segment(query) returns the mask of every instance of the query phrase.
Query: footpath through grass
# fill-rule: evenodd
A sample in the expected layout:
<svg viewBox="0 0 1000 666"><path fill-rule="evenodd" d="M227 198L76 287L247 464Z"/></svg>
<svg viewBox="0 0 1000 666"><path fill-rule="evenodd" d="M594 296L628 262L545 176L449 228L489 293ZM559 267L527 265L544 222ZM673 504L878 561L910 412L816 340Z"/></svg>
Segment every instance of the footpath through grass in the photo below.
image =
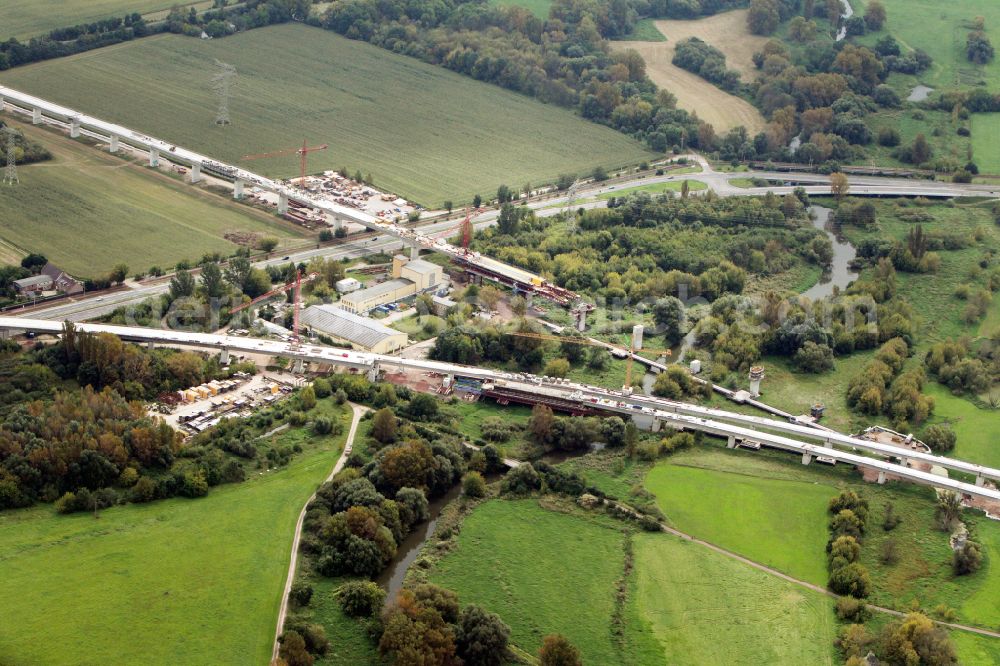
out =
<svg viewBox="0 0 1000 666"><path fill-rule="evenodd" d="M935 527L933 490L905 483L865 484L855 472L844 467L802 466L797 457L772 451L750 452L706 445L677 454L657 464L646 477L646 488L655 494L659 505L676 528L793 576L820 585L826 585L827 502L843 488L852 488L869 501L872 514L862 544L862 562L869 570L874 585L870 602L907 612L915 605L929 612L942 604L956 611L959 622L994 629L1000 625L1000 576L995 575L1000 557L1000 524L968 511L962 518L970 527L973 540L983 544L987 563L975 574L957 577L952 572L948 534ZM892 532L882 529L887 502L902 521ZM881 558L887 541L894 541L899 560L888 563Z"/></svg>
<svg viewBox="0 0 1000 666"><path fill-rule="evenodd" d="M597 164L609 168L648 160L652 154L639 143L607 127L584 120L571 112L366 43L296 23L262 28L222 39L200 40L174 35L158 36L8 71L0 75L2 83L226 160L243 163L242 156L294 147L306 139L311 145L329 143L330 149L309 156L310 172L343 167L372 174L375 184L432 207L449 198L460 204L477 194L490 195L504 182L513 187L555 179L560 173L589 173ZM234 65L240 75L229 104L233 124L221 128L214 123L217 102L210 85L214 58ZM268 176L288 177L299 173L295 156L246 162L247 167Z"/></svg>
<svg viewBox="0 0 1000 666"><path fill-rule="evenodd" d="M97 277L123 261L134 272L155 266L168 267L183 259L196 260L208 251L229 254L239 246L224 237L229 232L250 232L276 237L287 243L302 237L298 232L265 215L124 160L58 134L20 123L11 123L32 140L41 143L53 153L53 160L19 168L20 185L0 188L0 238L26 251L42 253L64 270L82 277Z"/></svg>
<svg viewBox="0 0 1000 666"><path fill-rule="evenodd" d="M295 521L304 501L327 474L338 457L345 435L334 438L306 438L306 452L296 456L287 468L258 475L255 471L246 482L212 488L208 496L197 500L177 499L107 509L95 520L92 514L55 515L51 506L0 513L0 604L5 617L0 626L0 664L263 664L269 660L275 624L288 563ZM338 407L344 425L349 422L350 410ZM290 431L286 436L301 442L300 431Z"/></svg>
<svg viewBox="0 0 1000 666"><path fill-rule="evenodd" d="M640 616L649 620L653 634L665 651L664 664L838 664L833 644L838 627L832 610L833 600L821 594L799 587L708 549L669 535L641 534L635 538L636 579L634 603Z"/></svg>
<svg viewBox="0 0 1000 666"><path fill-rule="evenodd" d="M652 469L646 479L646 487L657 496L658 504L674 527L809 582L824 585L827 578L824 550L827 539L827 502L837 492L832 486L797 480L769 478L681 466L686 455L677 459L678 464L661 464Z"/></svg>

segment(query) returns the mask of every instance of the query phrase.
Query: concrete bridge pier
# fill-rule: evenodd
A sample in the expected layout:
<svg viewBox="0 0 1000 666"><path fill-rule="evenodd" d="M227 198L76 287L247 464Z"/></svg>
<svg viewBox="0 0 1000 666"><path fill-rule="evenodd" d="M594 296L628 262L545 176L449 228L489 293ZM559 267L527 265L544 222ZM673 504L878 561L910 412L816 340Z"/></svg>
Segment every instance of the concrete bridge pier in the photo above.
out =
<svg viewBox="0 0 1000 666"><path fill-rule="evenodd" d="M304 371L304 360L300 358L295 360L292 371L295 374L302 374Z"/></svg>
<svg viewBox="0 0 1000 666"><path fill-rule="evenodd" d="M803 453L802 458L802 463L803 465L807 465L811 463L813 458L811 454L809 453Z"/></svg>
<svg viewBox="0 0 1000 666"><path fill-rule="evenodd" d="M881 485L886 483L886 473L884 470L880 470L878 474L877 483Z"/></svg>
<svg viewBox="0 0 1000 666"><path fill-rule="evenodd" d="M117 153L119 149L119 137L116 135L111 135L109 141L109 153Z"/></svg>
<svg viewBox="0 0 1000 666"><path fill-rule="evenodd" d="M410 245L410 259L415 260L419 258L420 251L420 247L416 245Z"/></svg>
<svg viewBox="0 0 1000 666"><path fill-rule="evenodd" d="M735 436L729 435L727 441L727 448L732 449L736 448L736 440Z"/></svg>
<svg viewBox="0 0 1000 666"><path fill-rule="evenodd" d="M975 485L978 487L983 487L985 483L985 478L981 475L977 475L975 479Z"/></svg>
<svg viewBox="0 0 1000 666"><path fill-rule="evenodd" d="M155 168L159 166L159 151L154 148L149 148L149 166Z"/></svg>
<svg viewBox="0 0 1000 666"><path fill-rule="evenodd" d="M41 109L37 108L32 108L32 124L37 125L42 124L42 113Z"/></svg>
<svg viewBox="0 0 1000 666"><path fill-rule="evenodd" d="M70 138L78 138L80 135L80 120L77 118L70 118Z"/></svg>
<svg viewBox="0 0 1000 666"><path fill-rule="evenodd" d="M824 440L823 445L825 448L829 448L832 449L833 447L833 443L831 440L827 439L828 440Z"/></svg>
<svg viewBox="0 0 1000 666"><path fill-rule="evenodd" d="M4 96L0 93L0 112L3 112L5 108L5 100Z"/></svg>
<svg viewBox="0 0 1000 666"><path fill-rule="evenodd" d="M341 219L337 217L334 217L333 222L333 226L334 232L338 231L343 228L343 223Z"/></svg>
<svg viewBox="0 0 1000 666"><path fill-rule="evenodd" d="M147 344L147 349L149 350L153 350L155 347L155 345L153 341L148 341Z"/></svg>
<svg viewBox="0 0 1000 666"><path fill-rule="evenodd" d="M193 184L200 182L202 180L201 169L201 164L195 164L191 166L190 175L190 183Z"/></svg>
<svg viewBox="0 0 1000 666"><path fill-rule="evenodd" d="M366 374L369 381L373 382L377 382L380 372L380 367L378 363L374 362L371 367Z"/></svg>
<svg viewBox="0 0 1000 666"><path fill-rule="evenodd" d="M651 429L652 432L660 432L663 425L663 421L654 417L652 422Z"/></svg>
<svg viewBox="0 0 1000 666"><path fill-rule="evenodd" d="M222 348L220 355L220 364L224 366L230 364L230 353L228 348Z"/></svg>
<svg viewBox="0 0 1000 666"><path fill-rule="evenodd" d="M527 307L532 307L533 303L533 298L534 292L528 291L524 296Z"/></svg>
<svg viewBox="0 0 1000 666"><path fill-rule="evenodd" d="M243 198L244 194L245 181L237 178L234 182L234 186L233 195L234 199L240 200Z"/></svg>
<svg viewBox="0 0 1000 666"><path fill-rule="evenodd" d="M288 211L288 196L283 193L279 193L277 207L277 211L279 215L285 215Z"/></svg>

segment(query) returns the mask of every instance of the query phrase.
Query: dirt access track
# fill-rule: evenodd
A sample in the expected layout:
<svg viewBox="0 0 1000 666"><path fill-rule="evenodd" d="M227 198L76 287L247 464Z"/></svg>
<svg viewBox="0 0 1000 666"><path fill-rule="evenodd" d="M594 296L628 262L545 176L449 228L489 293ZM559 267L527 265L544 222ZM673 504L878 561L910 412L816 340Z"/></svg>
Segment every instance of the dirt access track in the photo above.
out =
<svg viewBox="0 0 1000 666"><path fill-rule="evenodd" d="M672 64L676 43L691 37L697 37L726 54L727 67L739 71L746 82L755 74L751 54L761 49L768 39L750 34L747 25L747 10L736 10L697 20L660 20L655 22L657 29L668 38L666 42L624 41L611 43L614 50L634 49L642 55L646 62L648 76L658 86L671 92L678 98L678 107L696 112L701 119L713 125L717 133L723 133L736 126L744 125L752 136L764 128L765 121L758 110L747 101L724 91L693 73Z"/></svg>

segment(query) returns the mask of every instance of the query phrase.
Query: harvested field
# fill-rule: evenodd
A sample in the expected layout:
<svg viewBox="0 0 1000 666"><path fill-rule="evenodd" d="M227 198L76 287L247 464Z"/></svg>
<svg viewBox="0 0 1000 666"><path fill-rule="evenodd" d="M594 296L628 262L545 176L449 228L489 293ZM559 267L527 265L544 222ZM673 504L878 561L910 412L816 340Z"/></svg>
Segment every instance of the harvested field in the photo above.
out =
<svg viewBox="0 0 1000 666"><path fill-rule="evenodd" d="M744 126L753 135L763 129L765 122L759 111L745 100L724 91L697 75L672 64L676 43L688 37L698 37L726 54L727 66L740 72L745 81L753 75L752 54L761 48L767 39L749 34L746 25L746 10L737 10L695 21L663 20L655 22L656 28L668 38L666 42L631 41L611 42L614 50L635 49L644 57L647 65L647 74L656 84L677 96L678 106L696 113L721 133L740 125Z"/></svg>

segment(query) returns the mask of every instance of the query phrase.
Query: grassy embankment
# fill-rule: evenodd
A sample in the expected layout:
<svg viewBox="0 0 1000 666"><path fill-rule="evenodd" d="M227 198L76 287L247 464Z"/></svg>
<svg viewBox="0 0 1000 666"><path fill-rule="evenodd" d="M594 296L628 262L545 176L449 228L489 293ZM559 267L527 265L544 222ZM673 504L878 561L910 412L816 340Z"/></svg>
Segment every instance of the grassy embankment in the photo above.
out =
<svg viewBox="0 0 1000 666"><path fill-rule="evenodd" d="M19 167L20 185L0 188L0 248L8 244L23 250L42 253L66 271L84 277L98 276L122 261L134 271L145 270L154 265L168 267L183 259L196 260L208 251L229 254L239 246L224 237L229 233L252 233L279 238L284 246L303 237L296 229L265 214L189 186L176 179L113 156L54 132L12 121L30 140L42 143L53 155L53 160Z"/></svg>
<svg viewBox="0 0 1000 666"><path fill-rule="evenodd" d="M334 465L346 437L314 437L299 428L275 437L279 445L300 443L305 449L285 468L250 476L246 482L212 488L208 496L197 500L174 499L107 509L96 520L92 514L55 515L51 505L0 513L0 550L4 573L0 580L0 603L9 621L0 624L0 662L7 664L202 663L266 663L270 656L274 627L285 578L295 520L305 500ZM347 429L351 410L323 400L318 408L337 416Z"/></svg>
<svg viewBox="0 0 1000 666"><path fill-rule="evenodd" d="M309 171L345 167L371 174L376 185L434 207L446 200L469 201L475 193L490 195L503 182L513 187L555 179L561 173L588 173L599 164L608 168L644 161L652 156L640 144L611 129L588 122L573 113L362 42L353 41L324 30L289 24L259 29L223 39L204 41L169 34L12 70L0 76L3 83L128 126L224 160L240 162L243 155L299 146L305 137L310 144L328 143L332 148L310 156ZM233 64L240 75L230 103L232 124L221 129L213 122L217 103L208 81L213 58ZM299 173L296 158L247 161L247 167L269 176L286 177Z"/></svg>

